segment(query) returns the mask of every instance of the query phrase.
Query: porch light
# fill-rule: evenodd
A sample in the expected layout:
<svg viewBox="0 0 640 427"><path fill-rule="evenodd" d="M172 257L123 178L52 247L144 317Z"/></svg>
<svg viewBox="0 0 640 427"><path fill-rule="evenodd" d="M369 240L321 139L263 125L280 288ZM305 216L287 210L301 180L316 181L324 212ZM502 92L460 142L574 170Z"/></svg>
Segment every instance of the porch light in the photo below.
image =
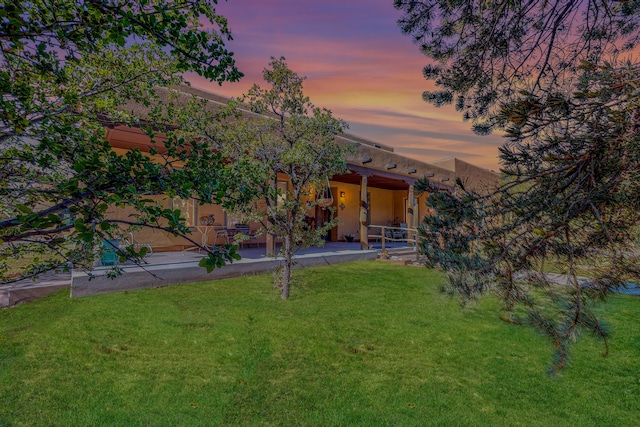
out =
<svg viewBox="0 0 640 427"><path fill-rule="evenodd" d="M345 198L345 193L346 192L342 191L340 193L340 198L343 199Z"/></svg>
<svg viewBox="0 0 640 427"><path fill-rule="evenodd" d="M372 162L372 158L370 157L366 157L361 160L362 164L366 164Z"/></svg>
<svg viewBox="0 0 640 427"><path fill-rule="evenodd" d="M386 169L392 169L396 168L397 165L394 163L390 163L386 165Z"/></svg>
<svg viewBox="0 0 640 427"><path fill-rule="evenodd" d="M414 168L409 168L407 171L408 174L413 174L417 172L418 171Z"/></svg>

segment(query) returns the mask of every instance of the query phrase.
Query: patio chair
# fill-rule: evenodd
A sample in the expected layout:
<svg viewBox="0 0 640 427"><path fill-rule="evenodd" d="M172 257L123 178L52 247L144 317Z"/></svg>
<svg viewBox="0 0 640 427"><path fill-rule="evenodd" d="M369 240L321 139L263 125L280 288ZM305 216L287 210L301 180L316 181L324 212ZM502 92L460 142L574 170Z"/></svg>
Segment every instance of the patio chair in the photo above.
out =
<svg viewBox="0 0 640 427"><path fill-rule="evenodd" d="M147 248L147 254L153 254L153 248L151 243L140 243L135 241L133 232L128 232L125 237L124 235L120 244L120 247L125 248L131 246L138 248L143 247Z"/></svg>
<svg viewBox="0 0 640 427"><path fill-rule="evenodd" d="M254 233L247 224L236 224L235 227L234 240L236 235L240 234L241 235L238 240L241 247L246 243L251 245L251 240L256 240L257 238Z"/></svg>
<svg viewBox="0 0 640 427"><path fill-rule="evenodd" d="M221 229L216 229L214 241L213 246L215 246L218 244L218 240L221 239L223 242L223 244L229 244L229 230L228 230L224 228L219 228Z"/></svg>
<svg viewBox="0 0 640 427"><path fill-rule="evenodd" d="M402 234L402 238L405 239L408 237L407 234L408 228L407 223L400 223L400 227L402 228L401 232Z"/></svg>

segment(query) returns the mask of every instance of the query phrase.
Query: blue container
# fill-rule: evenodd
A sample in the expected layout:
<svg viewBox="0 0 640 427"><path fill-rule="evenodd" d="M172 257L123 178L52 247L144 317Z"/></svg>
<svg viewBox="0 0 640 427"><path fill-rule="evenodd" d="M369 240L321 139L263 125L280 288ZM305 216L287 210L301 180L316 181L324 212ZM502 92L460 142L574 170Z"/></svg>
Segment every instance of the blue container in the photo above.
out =
<svg viewBox="0 0 640 427"><path fill-rule="evenodd" d="M103 254L101 258L101 263L103 266L112 265L116 265L118 262L118 258L117 249L119 246L121 239L103 239L103 248L104 246Z"/></svg>

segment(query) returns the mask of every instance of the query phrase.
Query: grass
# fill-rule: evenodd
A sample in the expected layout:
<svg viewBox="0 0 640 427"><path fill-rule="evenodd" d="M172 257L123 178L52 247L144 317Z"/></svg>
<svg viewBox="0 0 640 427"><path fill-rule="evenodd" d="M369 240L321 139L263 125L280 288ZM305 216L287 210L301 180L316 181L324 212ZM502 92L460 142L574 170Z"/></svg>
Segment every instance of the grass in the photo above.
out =
<svg viewBox="0 0 640 427"><path fill-rule="evenodd" d="M30 252L28 253L21 253L19 258L8 256L5 258L0 260L0 265L6 262L6 270L2 272L0 267L0 281L10 281L23 277L27 269L30 265L40 263L44 261L56 261L62 259L56 255L51 255L43 256L40 254Z"/></svg>
<svg viewBox="0 0 640 427"><path fill-rule="evenodd" d="M604 309L614 333L609 357L601 358L602 346L587 336L575 346L571 366L554 378L545 373L552 357L548 341L529 330L499 321L497 304L489 299L464 310L438 291L442 276L427 269L392 265L371 261L297 271L291 300L282 303L266 275L70 300L66 291L27 305L0 310L0 426L96 425L149 426L277 426L410 426L441 425L542 426L637 425L640 408L640 324L637 320L640 299L617 296Z"/></svg>

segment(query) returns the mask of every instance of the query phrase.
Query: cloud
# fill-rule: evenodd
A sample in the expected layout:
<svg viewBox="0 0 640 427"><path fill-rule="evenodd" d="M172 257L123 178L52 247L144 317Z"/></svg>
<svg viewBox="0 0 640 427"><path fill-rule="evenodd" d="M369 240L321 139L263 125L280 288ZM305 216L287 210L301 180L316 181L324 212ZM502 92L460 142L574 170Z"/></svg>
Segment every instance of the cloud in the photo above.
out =
<svg viewBox="0 0 640 427"><path fill-rule="evenodd" d="M503 143L499 135L484 137L476 136L453 108L436 108L422 102L422 91L434 89L433 83L423 79L422 70L427 60L407 36L403 35L395 23L401 14L393 8L391 0L269 0L236 0L218 3L217 10L228 19L234 39L227 45L234 54L239 68L246 77L237 83L212 84L199 77L188 76L194 86L227 96L237 96L247 91L253 83L262 84L262 69L266 67L271 56L286 57L290 68L306 78L305 91L314 104L331 109L336 117L343 118L351 124L351 133L396 147L397 152L426 161L455 156L488 168L497 169L497 147Z"/></svg>

